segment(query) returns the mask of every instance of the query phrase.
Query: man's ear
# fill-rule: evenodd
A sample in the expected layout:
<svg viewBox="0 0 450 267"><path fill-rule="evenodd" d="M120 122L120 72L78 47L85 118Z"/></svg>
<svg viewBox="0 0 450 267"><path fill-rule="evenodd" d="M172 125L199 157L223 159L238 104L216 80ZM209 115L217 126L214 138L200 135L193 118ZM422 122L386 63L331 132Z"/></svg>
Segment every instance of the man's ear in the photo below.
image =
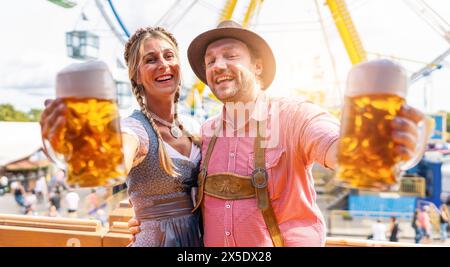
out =
<svg viewBox="0 0 450 267"><path fill-rule="evenodd" d="M256 59L255 62L255 73L257 76L261 76L261 75L263 71L263 67L262 60L260 59Z"/></svg>

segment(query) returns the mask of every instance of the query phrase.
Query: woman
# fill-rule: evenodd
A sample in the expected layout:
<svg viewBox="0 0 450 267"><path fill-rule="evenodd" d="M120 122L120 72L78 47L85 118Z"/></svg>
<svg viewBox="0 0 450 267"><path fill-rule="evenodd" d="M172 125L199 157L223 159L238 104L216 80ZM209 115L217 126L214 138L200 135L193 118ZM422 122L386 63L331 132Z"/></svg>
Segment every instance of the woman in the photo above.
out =
<svg viewBox="0 0 450 267"><path fill-rule="evenodd" d="M394 242L398 242L398 234L400 230L399 227L399 225L395 216L392 216L391 219L391 221L389 229L390 234L389 241Z"/></svg>
<svg viewBox="0 0 450 267"><path fill-rule="evenodd" d="M416 244L420 243L421 240L423 236L422 227L421 227L419 219L418 219L420 211L420 208L416 208L415 212L414 212L411 225L415 231L415 242Z"/></svg>
<svg viewBox="0 0 450 267"><path fill-rule="evenodd" d="M192 214L193 204L191 197L191 189L195 186L201 154L200 149L191 136L179 121L176 106L179 96L181 78L177 43L174 37L164 29L159 27L153 28L149 27L137 30L126 44L124 56L128 66L129 77L131 81L133 93L140 107L140 111L136 111L129 117L122 121L122 137L125 145L124 152L126 169L128 176L127 180L128 192L136 217L141 223L141 233L136 235L133 246L176 246L180 247L195 246L202 246L199 228L199 220L197 214ZM49 119L55 117L51 113L64 111L63 103L55 100L49 104L42 116L41 123L43 129L50 123ZM52 131L42 131L47 133Z"/></svg>
<svg viewBox="0 0 450 267"><path fill-rule="evenodd" d="M421 227L423 235L423 243L430 243L431 241L432 228L431 221L429 213L430 213L430 209L428 205L424 206L423 207L418 216L419 223Z"/></svg>
<svg viewBox="0 0 450 267"><path fill-rule="evenodd" d="M11 189L15 190L14 191L14 196L17 203L20 207L25 207L25 191L24 187L19 183L21 182L14 182L12 183L11 184Z"/></svg>

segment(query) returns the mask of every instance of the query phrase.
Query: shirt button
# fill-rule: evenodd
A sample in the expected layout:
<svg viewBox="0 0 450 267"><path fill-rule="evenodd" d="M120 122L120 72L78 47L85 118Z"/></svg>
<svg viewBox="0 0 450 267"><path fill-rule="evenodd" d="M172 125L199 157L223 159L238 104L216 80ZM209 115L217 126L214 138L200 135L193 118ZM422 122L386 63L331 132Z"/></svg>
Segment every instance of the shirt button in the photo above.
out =
<svg viewBox="0 0 450 267"><path fill-rule="evenodd" d="M230 204L226 204L225 207L227 208L231 208L231 205Z"/></svg>
<svg viewBox="0 0 450 267"><path fill-rule="evenodd" d="M235 157L235 153L230 153L230 157Z"/></svg>
<svg viewBox="0 0 450 267"><path fill-rule="evenodd" d="M227 231L225 232L226 236L230 236L231 233Z"/></svg>

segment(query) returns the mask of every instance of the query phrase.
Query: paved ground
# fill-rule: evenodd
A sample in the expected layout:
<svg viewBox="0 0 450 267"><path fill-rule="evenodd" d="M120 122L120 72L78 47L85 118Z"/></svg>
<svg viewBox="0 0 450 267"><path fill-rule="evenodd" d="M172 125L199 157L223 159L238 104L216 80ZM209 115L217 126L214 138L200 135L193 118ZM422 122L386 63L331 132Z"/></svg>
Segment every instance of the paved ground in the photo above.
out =
<svg viewBox="0 0 450 267"><path fill-rule="evenodd" d="M450 239L446 239L448 240L445 242L440 241L438 234L433 237L433 239L430 244L440 246L450 247ZM356 235L331 235L334 237L350 238L355 239L364 239L368 238L366 236ZM399 242L410 243L415 243L414 239L412 238L399 238Z"/></svg>

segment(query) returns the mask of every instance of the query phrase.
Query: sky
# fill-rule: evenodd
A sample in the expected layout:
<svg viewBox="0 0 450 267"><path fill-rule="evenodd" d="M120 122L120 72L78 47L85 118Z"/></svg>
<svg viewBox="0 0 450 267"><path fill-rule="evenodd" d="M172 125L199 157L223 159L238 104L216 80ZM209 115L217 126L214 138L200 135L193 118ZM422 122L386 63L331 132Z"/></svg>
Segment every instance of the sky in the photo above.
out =
<svg viewBox="0 0 450 267"><path fill-rule="evenodd" d="M94 0L79 0L75 8L65 9L44 0L6 1L0 10L0 23L3 36L0 53L0 103L11 103L19 109L42 108L44 99L54 97L54 81L56 73L66 65L77 61L66 56L65 32L75 30L88 30L100 36L100 59L113 66L118 58L122 58L123 46L108 28L96 5ZM274 81L268 92L273 95L289 96L297 89L313 91L322 90L326 93L326 105L340 104L345 86L345 81L351 64L324 0L317 1L325 28L321 27L315 0L265 0L250 27L265 38L272 48L277 62L277 73ZM347 0L347 5L364 48L372 59L379 55L407 59L399 61L411 74L419 69L449 48L449 43L432 29L409 8L406 0ZM186 51L190 41L202 32L216 26L225 0L199 0L185 12L195 0L130 0L124 1L114 0L116 9L131 34L139 27L154 26L168 11L168 19L163 24L173 32L179 42L184 84L189 87L196 80L188 64ZM450 57L446 58L443 69L435 71L430 77L421 79L410 86L407 100L412 105L426 112L441 110L450 111ZM434 0L424 0L446 20L450 23L450 1ZM239 0L233 18L240 22L244 16L249 0ZM324 36L324 30L328 39L332 56L327 51ZM332 67L332 59L336 65L336 79ZM116 73L126 78L123 70ZM109 16L113 20L112 12L107 9ZM88 20L81 19L82 12ZM105 0L104 7L109 9Z"/></svg>

